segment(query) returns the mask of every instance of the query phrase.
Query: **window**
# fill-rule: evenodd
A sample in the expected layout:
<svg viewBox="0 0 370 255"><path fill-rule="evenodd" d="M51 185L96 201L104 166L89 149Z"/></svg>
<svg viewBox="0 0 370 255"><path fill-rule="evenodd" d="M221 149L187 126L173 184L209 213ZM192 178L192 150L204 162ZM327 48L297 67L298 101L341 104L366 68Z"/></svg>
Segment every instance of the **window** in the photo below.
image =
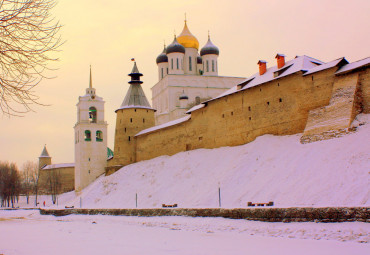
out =
<svg viewBox="0 0 370 255"><path fill-rule="evenodd" d="M128 141L130 141L131 140L129 135L128 137Z"/></svg>
<svg viewBox="0 0 370 255"><path fill-rule="evenodd" d="M198 105L200 104L200 97L198 96L196 97L195 98L195 104Z"/></svg>
<svg viewBox="0 0 370 255"><path fill-rule="evenodd" d="M267 105L271 104L269 103L271 102L267 102Z"/></svg>
<svg viewBox="0 0 370 255"><path fill-rule="evenodd" d="M124 128L124 132L126 133L126 128Z"/></svg>
<svg viewBox="0 0 370 255"><path fill-rule="evenodd" d="M249 120L251 120L251 117L249 117Z"/></svg>
<svg viewBox="0 0 370 255"><path fill-rule="evenodd" d="M207 59L206 64L206 69L208 73L209 71L209 61Z"/></svg>
<svg viewBox="0 0 370 255"><path fill-rule="evenodd" d="M97 121L97 111L95 107L90 107L89 110L89 119L90 123L96 123Z"/></svg>
<svg viewBox="0 0 370 255"><path fill-rule="evenodd" d="M214 60L212 60L212 72L216 71L215 70Z"/></svg>
<svg viewBox="0 0 370 255"><path fill-rule="evenodd" d="M248 110L249 111L251 111L251 107L249 105Z"/></svg>
<svg viewBox="0 0 370 255"><path fill-rule="evenodd" d="M191 56L189 56L189 71L192 71L192 67Z"/></svg>
<svg viewBox="0 0 370 255"><path fill-rule="evenodd" d="M279 102L282 102L282 98L279 98Z"/></svg>
<svg viewBox="0 0 370 255"><path fill-rule="evenodd" d="M103 135L102 131L98 130L97 132L96 130L96 141L101 142L103 141Z"/></svg>
<svg viewBox="0 0 370 255"><path fill-rule="evenodd" d="M171 68L173 71L173 57L171 60Z"/></svg>
<svg viewBox="0 0 370 255"><path fill-rule="evenodd" d="M163 72L163 68L161 68L161 77L162 79L164 75Z"/></svg>
<svg viewBox="0 0 370 255"><path fill-rule="evenodd" d="M167 75L168 73L168 67L167 69Z"/></svg>
<svg viewBox="0 0 370 255"><path fill-rule="evenodd" d="M133 120L131 117L130 120L131 124Z"/></svg>
<svg viewBox="0 0 370 255"><path fill-rule="evenodd" d="M231 112L231 115L233 115L233 112Z"/></svg>
<svg viewBox="0 0 370 255"><path fill-rule="evenodd" d="M145 119L143 117L143 123L145 123Z"/></svg>
<svg viewBox="0 0 370 255"><path fill-rule="evenodd" d="M177 69L179 69L179 59L177 57L176 61L177 59Z"/></svg>
<svg viewBox="0 0 370 255"><path fill-rule="evenodd" d="M90 130L85 130L85 141L91 141L91 134Z"/></svg>

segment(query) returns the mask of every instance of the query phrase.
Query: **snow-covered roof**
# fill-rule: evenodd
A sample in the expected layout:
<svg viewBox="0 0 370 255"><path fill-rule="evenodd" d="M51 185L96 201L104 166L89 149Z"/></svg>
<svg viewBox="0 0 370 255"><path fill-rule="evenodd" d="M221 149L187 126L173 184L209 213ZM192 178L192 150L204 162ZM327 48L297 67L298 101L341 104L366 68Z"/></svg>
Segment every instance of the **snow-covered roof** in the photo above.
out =
<svg viewBox="0 0 370 255"><path fill-rule="evenodd" d="M187 115L187 116L171 121L166 123L149 128L141 131L134 136L137 136L148 133L161 129L172 126L185 122L191 118L191 115Z"/></svg>
<svg viewBox="0 0 370 255"><path fill-rule="evenodd" d="M351 71L352 70L363 67L370 65L370 57L367 57L367 58L354 62L350 63L346 65L345 65L338 70L335 74L340 74Z"/></svg>
<svg viewBox="0 0 370 255"><path fill-rule="evenodd" d="M204 107L205 105L201 103L201 104L196 105L189 109L186 113L186 114L190 114L191 112L195 111Z"/></svg>
<svg viewBox="0 0 370 255"><path fill-rule="evenodd" d="M49 154L46 148L46 145L45 145L42 152L40 156L40 158L45 157L50 158Z"/></svg>
<svg viewBox="0 0 370 255"><path fill-rule="evenodd" d="M61 164L54 164L48 165L41 169L44 169L42 170L53 169L60 168L75 167L75 164L73 163L63 163Z"/></svg>
<svg viewBox="0 0 370 255"><path fill-rule="evenodd" d="M337 59L333 61L326 63L323 64L312 68L304 74L304 76L307 75L321 71L327 69L334 67L340 64L348 64L348 61L343 57L338 59Z"/></svg>
<svg viewBox="0 0 370 255"><path fill-rule="evenodd" d="M298 56L291 60L286 62L284 66L279 69L277 66L273 66L267 69L263 75L256 73L242 82L238 85L233 87L222 94L216 97L205 102L213 101L214 100L234 93L272 81L292 74L301 71L306 71L325 63L321 61L304 55L302 56ZM238 90L238 87L242 88Z"/></svg>

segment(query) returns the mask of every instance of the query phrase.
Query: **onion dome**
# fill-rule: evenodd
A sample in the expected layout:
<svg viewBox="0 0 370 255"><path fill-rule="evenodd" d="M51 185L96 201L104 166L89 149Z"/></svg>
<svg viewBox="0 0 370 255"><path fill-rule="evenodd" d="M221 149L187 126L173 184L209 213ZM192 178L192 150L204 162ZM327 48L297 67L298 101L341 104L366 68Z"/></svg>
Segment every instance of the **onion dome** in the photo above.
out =
<svg viewBox="0 0 370 255"><path fill-rule="evenodd" d="M198 55L197 58L197 64L202 64L202 60L201 56Z"/></svg>
<svg viewBox="0 0 370 255"><path fill-rule="evenodd" d="M162 52L162 53L157 56L156 61L157 64L162 63L168 62L168 58L166 54L166 48L164 45L164 48Z"/></svg>
<svg viewBox="0 0 370 255"><path fill-rule="evenodd" d="M183 100L184 99L188 100L188 96L184 93L184 90L183 93L179 96L179 100Z"/></svg>
<svg viewBox="0 0 370 255"><path fill-rule="evenodd" d="M205 46L201 49L200 54L201 56L209 54L214 54L218 56L219 55L219 51L218 47L217 47L211 42L210 37L211 36L208 36L208 40Z"/></svg>
<svg viewBox="0 0 370 255"><path fill-rule="evenodd" d="M199 43L197 39L188 29L186 21L182 32L181 33L177 38L178 42L186 48L194 48L198 50L199 48Z"/></svg>
<svg viewBox="0 0 370 255"><path fill-rule="evenodd" d="M181 53L185 54L185 50L184 46L179 43L176 38L176 35L174 39L174 40L171 44L167 46L166 50L166 54L175 53Z"/></svg>

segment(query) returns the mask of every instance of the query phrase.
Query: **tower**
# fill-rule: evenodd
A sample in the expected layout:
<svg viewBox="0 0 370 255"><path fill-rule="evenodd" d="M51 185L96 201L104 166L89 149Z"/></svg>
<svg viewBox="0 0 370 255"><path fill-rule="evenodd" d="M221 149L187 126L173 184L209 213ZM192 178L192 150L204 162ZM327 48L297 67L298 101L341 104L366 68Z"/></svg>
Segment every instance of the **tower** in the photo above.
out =
<svg viewBox="0 0 370 255"><path fill-rule="evenodd" d="M90 72L89 85L84 96L80 96L77 105L77 122L74 127L75 135L75 190L79 191L86 187L105 171L107 156L107 124L104 118L104 102L102 98L96 95L96 90L92 86L91 65L90 67Z"/></svg>
<svg viewBox="0 0 370 255"><path fill-rule="evenodd" d="M200 54L202 58L203 68L203 73L204 75L217 76L218 74L218 63L219 49L212 43L210 39L210 35L208 35L208 40L205 46L201 49Z"/></svg>
<svg viewBox="0 0 370 255"><path fill-rule="evenodd" d="M186 18L183 30L179 36L177 37L177 41L182 45L185 47L185 51L183 65L183 69L185 74L190 74L195 75L200 73L197 70L197 60L199 45L199 43L196 37L192 34L188 28Z"/></svg>
<svg viewBox="0 0 370 255"><path fill-rule="evenodd" d="M176 37L175 35L173 42L169 45L168 45L166 49L166 53L168 58L168 62L169 70L168 74L184 74L183 63L183 61L185 53L185 47L178 42Z"/></svg>
<svg viewBox="0 0 370 255"><path fill-rule="evenodd" d="M39 158L39 170L43 168L43 167L47 165L51 165L51 157L50 157L45 145L41 154Z"/></svg>
<svg viewBox="0 0 370 255"><path fill-rule="evenodd" d="M116 167L116 169L122 166L136 162L135 146L135 142L134 136L139 132L144 129L154 126L154 110L150 105L141 86L143 82L139 79L142 75L139 71L135 62L132 70L129 75L132 80L128 82L130 86L124 99L120 107L116 111L116 127L115 132L114 155L113 160L109 161L109 167Z"/></svg>
<svg viewBox="0 0 370 255"><path fill-rule="evenodd" d="M159 80L163 79L168 73L168 58L166 54L166 47L164 44L164 48L162 52L160 53L156 59L156 61L158 68L158 72Z"/></svg>

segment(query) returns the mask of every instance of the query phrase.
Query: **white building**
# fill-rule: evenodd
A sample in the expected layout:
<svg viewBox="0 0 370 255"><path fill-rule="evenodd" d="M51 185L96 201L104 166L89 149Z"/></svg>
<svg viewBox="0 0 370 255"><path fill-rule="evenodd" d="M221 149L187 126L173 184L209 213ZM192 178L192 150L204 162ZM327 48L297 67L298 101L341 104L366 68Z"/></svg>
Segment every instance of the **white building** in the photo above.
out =
<svg viewBox="0 0 370 255"><path fill-rule="evenodd" d="M174 38L173 42L165 48L162 53L157 57L156 61L158 68L158 73L159 81L152 88L152 98L153 108L157 110L155 114L155 121L157 125L182 117L191 106L198 104L203 101L217 96L246 79L242 77L234 77L218 76L218 62L219 50L211 41L209 35L207 42L199 53L199 43L197 39L189 30L186 21L183 30L179 36Z"/></svg>
<svg viewBox="0 0 370 255"><path fill-rule="evenodd" d="M105 168L107 164L107 124L104 118L104 102L102 98L96 95L95 88L92 87L91 68L90 69L90 78L89 85L84 96L80 96L77 105L77 122L74 127L75 135L75 191L80 191L92 182L99 176L105 172Z"/></svg>

